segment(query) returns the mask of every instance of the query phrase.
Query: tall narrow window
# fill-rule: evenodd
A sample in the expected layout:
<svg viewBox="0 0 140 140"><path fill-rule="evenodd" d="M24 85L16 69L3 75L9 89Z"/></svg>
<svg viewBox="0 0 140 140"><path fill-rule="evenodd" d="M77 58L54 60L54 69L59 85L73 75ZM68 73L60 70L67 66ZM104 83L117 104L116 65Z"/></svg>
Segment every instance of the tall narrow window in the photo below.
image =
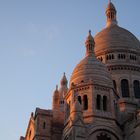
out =
<svg viewBox="0 0 140 140"><path fill-rule="evenodd" d="M133 82L134 90L135 98L140 98L140 84L138 80L136 80Z"/></svg>
<svg viewBox="0 0 140 140"><path fill-rule="evenodd" d="M87 95L84 95L83 98L83 109L86 110L88 109L88 100Z"/></svg>
<svg viewBox="0 0 140 140"><path fill-rule="evenodd" d="M117 89L116 85L116 81L114 80L113 79L113 84L115 91Z"/></svg>
<svg viewBox="0 0 140 140"><path fill-rule="evenodd" d="M46 122L43 122L43 129L46 129Z"/></svg>
<svg viewBox="0 0 140 140"><path fill-rule="evenodd" d="M96 103L96 107L99 111L101 108L101 96L99 95L97 95Z"/></svg>
<svg viewBox="0 0 140 140"><path fill-rule="evenodd" d="M81 100L81 96L78 96L78 100L80 104L82 103Z"/></svg>
<svg viewBox="0 0 140 140"><path fill-rule="evenodd" d="M122 97L129 97L129 84L127 79L123 79L122 81L121 79L121 85Z"/></svg>
<svg viewBox="0 0 140 140"><path fill-rule="evenodd" d="M103 110L106 111L107 111L107 96L103 96Z"/></svg>

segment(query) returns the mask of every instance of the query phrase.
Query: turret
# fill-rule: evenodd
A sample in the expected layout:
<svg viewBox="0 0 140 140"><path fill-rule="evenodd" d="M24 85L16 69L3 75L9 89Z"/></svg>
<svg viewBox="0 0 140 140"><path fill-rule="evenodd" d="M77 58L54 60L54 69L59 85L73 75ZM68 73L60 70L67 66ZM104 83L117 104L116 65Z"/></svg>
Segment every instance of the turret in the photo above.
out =
<svg viewBox="0 0 140 140"><path fill-rule="evenodd" d="M65 73L64 73L62 78L60 82L60 86L59 90L60 96L60 110L63 111L64 111L64 94L66 94L68 89L67 85L68 83Z"/></svg>
<svg viewBox="0 0 140 140"><path fill-rule="evenodd" d="M111 1L110 1L108 5L107 4L106 13L107 21L106 25L107 27L113 25L117 24L116 16L117 12L115 7Z"/></svg>
<svg viewBox="0 0 140 140"><path fill-rule="evenodd" d="M53 98L52 109L54 110L58 110L60 106L59 104L60 100L60 94L58 90L58 85L56 85L56 88L53 94Z"/></svg>
<svg viewBox="0 0 140 140"><path fill-rule="evenodd" d="M85 42L86 52L86 56L93 55L94 51L94 47L95 43L93 38L91 34L91 30L89 30L89 32Z"/></svg>

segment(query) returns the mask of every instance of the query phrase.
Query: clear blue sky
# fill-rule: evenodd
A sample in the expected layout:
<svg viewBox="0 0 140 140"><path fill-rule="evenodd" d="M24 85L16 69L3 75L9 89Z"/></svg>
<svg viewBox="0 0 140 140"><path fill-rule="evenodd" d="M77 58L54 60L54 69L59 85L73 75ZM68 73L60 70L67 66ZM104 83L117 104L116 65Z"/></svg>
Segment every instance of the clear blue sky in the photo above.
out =
<svg viewBox="0 0 140 140"><path fill-rule="evenodd" d="M36 107L48 109L51 108L52 96L56 83L58 85L64 71L66 73L68 79L69 79L73 69L82 57L84 57L85 51L84 42L90 28L92 30L92 34L94 35L105 27L105 8L109 0L8 0L0 0L0 140L18 140L20 135L25 135L25 133L30 115L30 112L34 111ZM127 29L140 38L140 0L112 0L115 5L118 12L117 15L119 25Z"/></svg>

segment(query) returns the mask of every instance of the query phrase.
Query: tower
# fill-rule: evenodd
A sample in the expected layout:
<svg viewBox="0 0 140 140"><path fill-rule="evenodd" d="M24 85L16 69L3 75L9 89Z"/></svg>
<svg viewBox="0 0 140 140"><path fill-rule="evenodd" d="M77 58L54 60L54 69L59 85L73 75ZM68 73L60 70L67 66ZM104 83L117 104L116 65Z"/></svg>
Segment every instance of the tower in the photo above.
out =
<svg viewBox="0 0 140 140"><path fill-rule="evenodd" d="M99 138L98 139L102 138L104 134L107 138L113 138L114 140L121 139L121 132L117 125L116 126L115 106L114 102L116 102L118 98L118 97L114 92L112 79L105 65L97 59L96 58L94 54L94 50L95 44L94 39L91 34L91 31L89 31L88 35L85 42L86 52L85 59L81 60L79 64L77 64L71 76L70 83L70 87L68 91L65 95L65 106L66 106L65 110L66 116L64 126L64 132L63 138L64 140L68 137L71 138L71 137L76 139L74 140L77 140L80 135L81 139L82 140L82 131L76 132L74 136L73 134L73 130L78 126L72 121L75 117L75 113L74 115L72 114L73 110L73 105L78 100L81 105L82 112L82 116L78 119L83 118L83 128L86 128L85 132L86 136L86 139L90 140Z"/></svg>
<svg viewBox="0 0 140 140"><path fill-rule="evenodd" d="M53 120L56 124L57 123L63 124L64 120L64 96L66 93L68 89L67 86L67 82L68 84L67 79L65 74L64 72L62 79L60 81L60 87L58 90L58 85L57 85L55 90L53 94L53 101L52 105L53 113Z"/></svg>

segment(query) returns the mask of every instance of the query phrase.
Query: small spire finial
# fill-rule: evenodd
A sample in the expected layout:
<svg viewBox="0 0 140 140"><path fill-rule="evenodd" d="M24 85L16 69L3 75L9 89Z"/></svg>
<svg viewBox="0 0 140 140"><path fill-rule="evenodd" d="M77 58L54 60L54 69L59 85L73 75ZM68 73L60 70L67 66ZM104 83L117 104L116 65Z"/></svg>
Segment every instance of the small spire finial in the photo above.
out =
<svg viewBox="0 0 140 140"><path fill-rule="evenodd" d="M67 83L67 79L64 71L63 76L60 82L62 86L63 85L67 85L68 81Z"/></svg>
<svg viewBox="0 0 140 140"><path fill-rule="evenodd" d="M89 30L89 35L91 35L91 30Z"/></svg>
<svg viewBox="0 0 140 140"><path fill-rule="evenodd" d="M58 85L56 85L56 90L58 90Z"/></svg>
<svg viewBox="0 0 140 140"><path fill-rule="evenodd" d="M111 3L111 0L109 0L109 3Z"/></svg>

